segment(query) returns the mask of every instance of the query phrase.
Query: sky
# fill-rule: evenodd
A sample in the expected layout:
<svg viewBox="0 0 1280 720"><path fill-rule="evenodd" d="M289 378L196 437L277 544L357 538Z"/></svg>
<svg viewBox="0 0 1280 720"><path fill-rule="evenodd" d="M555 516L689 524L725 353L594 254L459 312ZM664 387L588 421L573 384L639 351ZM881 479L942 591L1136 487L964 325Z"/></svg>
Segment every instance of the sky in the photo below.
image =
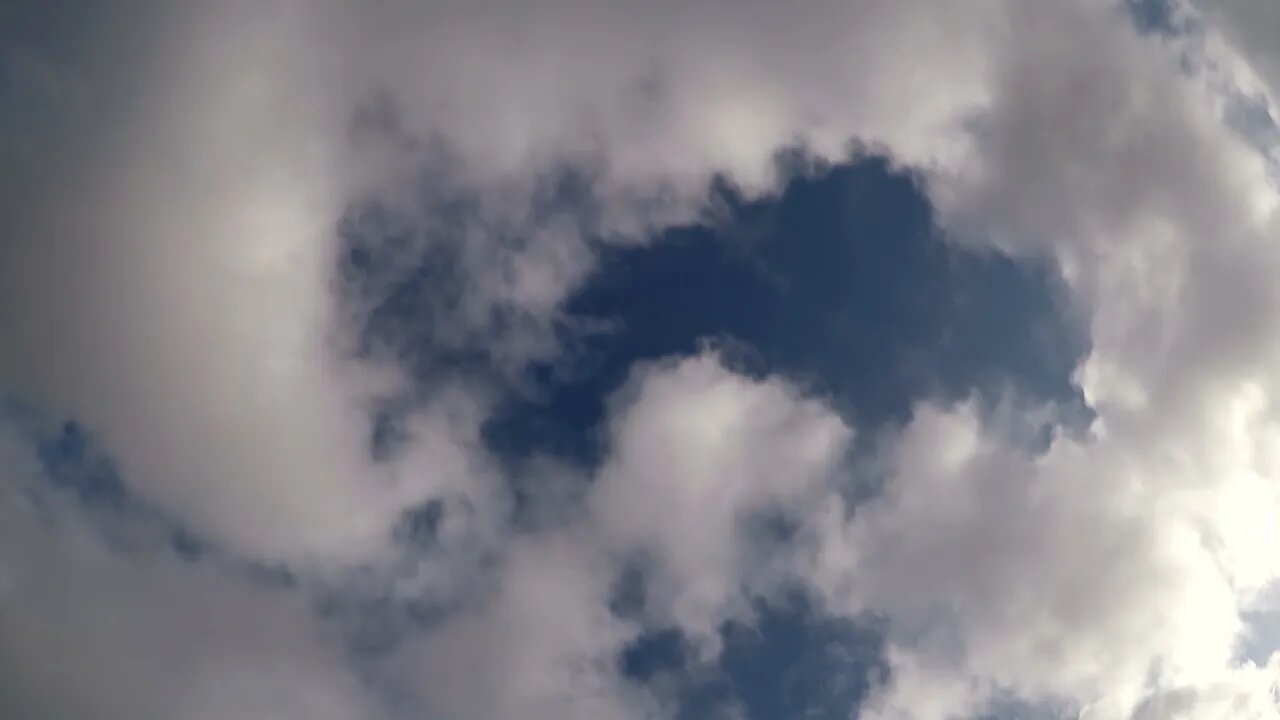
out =
<svg viewBox="0 0 1280 720"><path fill-rule="evenodd" d="M1280 720L1280 137L1280 5L1270 0L489 0L224 0L219 2L22 0L0 4L0 718L43 720Z"/></svg>

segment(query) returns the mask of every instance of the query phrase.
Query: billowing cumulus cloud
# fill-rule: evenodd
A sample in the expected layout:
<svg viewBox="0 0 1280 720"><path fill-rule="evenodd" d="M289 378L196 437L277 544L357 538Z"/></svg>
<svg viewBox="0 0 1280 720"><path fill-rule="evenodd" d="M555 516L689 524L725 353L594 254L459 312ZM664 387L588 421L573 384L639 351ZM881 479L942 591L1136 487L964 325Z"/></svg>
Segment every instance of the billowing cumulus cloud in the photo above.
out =
<svg viewBox="0 0 1280 720"><path fill-rule="evenodd" d="M760 717L766 705L744 690L727 643L773 608L804 607L808 624L865 623L883 635L884 658L872 664L832 651L823 674L871 691L838 711L887 720L946 720L1030 711L1091 720L1277 719L1276 581L1280 576L1280 455L1276 133L1277 53L1266 32L1280 17L1267 3L1075 0L700 2L233 2L198 5L141 2L105 7L21 2L1 18L0 382L5 400L0 539L0 710L16 717L105 717L382 719ZM643 359L614 319L569 306L607 263L719 227L778 297L795 298L826 269L753 252L751 234L815 234L805 217L759 211L805 190L806 178L877 153L921 199L908 207L941 243L1037 268L1059 282L1050 293L1086 341L1069 380L1087 411L1009 380L946 393L924 384L884 403L911 411L885 420L840 394L839 361L794 378L749 340L795 342L801 331L735 338L731 327L685 356ZM590 403L553 405L592 451L503 453L491 419L514 402L537 403L568 379L592 390ZM887 268L848 274L887 308L975 302L960 282L936 288ZM895 347L893 327L848 323L814 303L778 302L777 308L815 308L794 326L836 338L845 356ZM678 262L651 272L654 293L680 294L691 280ZM852 245L888 231L872 210L838 229ZM626 372L596 382L594 348L613 342ZM991 321L1027 323L995 337L1039 336L1034 318L992 313ZM949 320L911 349L951 347ZM893 263L893 256L850 253L840 261ZM701 334L671 312L671 332ZM947 360L884 352L914 365Z"/></svg>
<svg viewBox="0 0 1280 720"><path fill-rule="evenodd" d="M769 549L762 525L793 519L814 493L828 488L852 433L826 406L796 397L796 390L775 384L760 384L726 371L713 357L703 356L667 371L654 370L635 387L637 397L614 421L609 461L604 466L588 501L594 522L605 536L605 546L648 557L655 566L650 577L652 613L694 635L713 635L723 619L746 612L751 594L766 594L785 578L769 577L780 571L769 566Z"/></svg>

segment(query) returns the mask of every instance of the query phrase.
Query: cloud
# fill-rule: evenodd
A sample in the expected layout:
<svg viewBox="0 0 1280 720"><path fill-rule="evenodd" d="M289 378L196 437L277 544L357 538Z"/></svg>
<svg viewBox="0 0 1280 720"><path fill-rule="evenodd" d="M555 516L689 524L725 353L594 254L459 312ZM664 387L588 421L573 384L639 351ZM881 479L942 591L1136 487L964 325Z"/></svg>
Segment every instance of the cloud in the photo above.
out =
<svg viewBox="0 0 1280 720"><path fill-rule="evenodd" d="M132 487L197 532L248 557L323 567L370 561L388 552L388 530L403 511L451 491L459 474L484 466L476 438L493 389L461 380L442 404L416 397L438 437L430 464L374 464L368 454L370 416L383 399L416 393L396 355L373 362L350 361L364 305L346 306L331 292L342 246L334 227L347 212L375 201L404 212L418 247L432 247L442 211L422 195L471 197L476 207L454 236L462 293L443 302L445 317L432 337L448 347L483 348L508 375L530 357L554 354L558 305L592 267L586 236L641 235L656 224L692 217L713 174L727 170L746 188L766 189L774 151L799 138L835 154L854 133L894 142L903 157L928 161L957 139L956 105L969 102L984 53L977 13L901 9L900 3L863 2L855 18L842 4L817 3L803 15L753 6L658 4L640 10L557 1L532 14L521 3L483 14L463 3L380 3L366 9L285 1L268 4L238 2L203 8L129 8L128 14L89 17L70 50L23 35L16 73L35 82L32 67L43 67L79 94L21 106L5 176L23 178L4 234L1 329L13 349L0 358L4 386L53 415L72 417L102 436ZM567 164L586 167L597 199L593 219L537 214L544 176ZM501 493L482 489L473 498L480 513L501 516ZM59 14L33 12L29 26L57 26ZM886 79L899 71L929 87ZM937 52L924 55L904 51L927 43Z"/></svg>
<svg viewBox="0 0 1280 720"><path fill-rule="evenodd" d="M1220 717L1235 717L1244 720L1262 720L1275 717L1275 688L1277 671L1274 660L1263 667L1248 664L1238 670L1230 677L1207 688L1182 688L1160 694L1146 700L1135 713L1135 720L1147 720L1151 718L1168 718L1175 720Z"/></svg>
<svg viewBox="0 0 1280 720"><path fill-rule="evenodd" d="M166 533L150 532L145 520L129 513L91 512L72 495L47 484L29 444L14 423L6 422L0 434L5 469L0 494L0 573L5 580L0 599L0 668L0 713L15 718L93 717L109 719L146 716L198 720L235 716L361 720L381 717L315 616L308 611L306 598L276 587L256 583L232 563L218 561L188 562L169 550ZM127 552L109 540L130 539Z"/></svg>
<svg viewBox="0 0 1280 720"><path fill-rule="evenodd" d="M933 179L944 222L978 241L1055 261L1088 320L1092 346L1076 377L1097 418L1086 436L1059 435L1044 455L1027 454L968 408L922 408L889 453L894 467L884 493L843 526L837 511L820 567L845 569L827 590L837 601L884 612L903 635L893 652L896 683L883 699L882 717L945 717L976 712L998 688L1026 697L1067 698L1091 718L1212 717L1217 703L1235 703L1241 715L1275 716L1274 675L1234 660L1244 626L1240 615L1277 576L1270 554L1277 497L1268 478L1274 477L1274 282L1275 192L1264 158L1224 124L1198 78L1179 74L1166 40L1133 35L1100 8L1066 4L1041 7L1006 47L991 106L975 120L974 162Z"/></svg>
<svg viewBox="0 0 1280 720"><path fill-rule="evenodd" d="M622 719L652 717L657 705L644 689L627 683L617 668L616 657L638 630L635 625L612 614L609 603L612 568L594 546L597 539L580 531L568 530L546 536L529 538L513 546L497 573L496 586L488 596L449 618L442 626L415 642L406 643L391 659L386 675L399 687L409 687L417 706L436 718L500 717Z"/></svg>
<svg viewBox="0 0 1280 720"><path fill-rule="evenodd" d="M371 198L403 204L422 157L403 144L441 142L457 158L456 183L481 189L480 220L464 229L466 295L454 309L453 323L484 338L494 312L516 306L537 331L586 267L573 226L527 216L539 174L562 163L600 163L601 232L635 231L658 218L687 217L713 173L726 169L751 187L764 187L774 148L800 134L833 151L860 129L919 145L950 120L965 78L938 85L927 110L897 112L921 93L880 79L891 57L877 50L924 43L957 49L946 56L894 53L891 59L928 65L905 77L932 77L932 68L968 68L979 42L952 31L956 23L980 23L969 14L902 12L892 3L863 3L877 30L865 33L840 5L815 4L811 14L778 13L766 4L725 14L723 6L655 5L634 17L619 8L552 4L532 14L513 5L504 12L475 13L468 4L377 4L358 13L344 5L282 2L157 11L145 23L101 22L69 59L38 45L23 50L91 88L79 105L59 111L77 121L53 133L35 119L17 132L41 152L21 165L35 184L5 247L3 334L24 350L4 354L4 384L54 413L72 415L103 435L132 483L197 529L250 555L288 560L355 561L380 552L381 532L401 507L434 495L431 473L365 482L379 472L364 457L369 398L402 391L397 368L342 363L343 328L329 288L337 253L333 225L349 207ZM358 142L351 123L371 102L388 93L398 108L399 135L382 142ZM57 148L89 118L96 140L87 155ZM860 83L864 100L834 100L826 91L840 77ZM787 81L812 67L824 74L801 88ZM821 51L799 68L800 48ZM512 236L531 238L513 250L502 239ZM468 429L458 424L456 446L466 446ZM535 337L516 346L546 346ZM784 38L776 50L764 37Z"/></svg>
<svg viewBox="0 0 1280 720"><path fill-rule="evenodd" d="M703 355L676 365L641 370L633 377L612 414L609 453L587 503L603 544L624 557L635 554L651 562L646 609L660 625L676 626L698 641L713 641L723 621L749 613L752 596L771 596L787 579L786 570L770 567L767 522L791 522L809 502L829 489L852 438L852 432L825 404L805 399L781 380L754 381L726 370L715 355Z"/></svg>
<svg viewBox="0 0 1280 720"><path fill-rule="evenodd" d="M1077 708L1088 720L1276 716L1274 662L1240 662L1246 619L1277 579L1276 283L1277 192L1265 147L1231 127L1223 98L1242 94L1269 108L1275 64L1240 2L1184 11L1208 28L1197 40L1139 31L1114 2L889 2L581 4L374 3L362 6L284 1L131 11L84 23L71 48L6 36L5 73L24 102L4 126L5 240L0 250L0 382L51 416L75 418L109 449L126 490L231 558L279 563L321 586L368 583L398 603L426 597L456 609L369 660L383 682L440 717L645 717L670 711L650 690L621 677L616 657L644 631L676 626L712 657L724 622L748 618L752 602L798 587L830 613L887 618L891 679L870 715L920 720L974 714L1003 694ZM599 244L629 242L696 215L717 172L754 195L771 189L775 151L799 143L830 158L857 137L918 172L943 228L955 241L1056 267L1090 338L1074 378L1096 418L1084 432L1057 431L1045 450L1026 447L1042 418L920 401L908 425L877 443L875 458L849 458L852 429L830 406L781 377L747 378L710 353L639 368L605 422L606 452L599 468L544 466L556 490L528 529L508 523L533 482L511 478L484 445L484 419L530 360L555 360L567 332L562 302L592 273ZM159 551L135 557L105 546L74 503L52 500L54 521L35 519L14 491L4 496L5 572L0 648L19 714L57 702L56 715L213 716L377 717L345 657L324 641L304 588L280 592L233 580L217 562L190 564ZM642 566L648 596L638 619L611 611L612 583L626 562ZM883 473L882 495L853 504L843 484ZM375 454L375 416L398 438L394 452ZM423 551L395 532L421 517ZM560 202L567 176L589 187L576 202ZM196 645L201 662L178 659Z"/></svg>
<svg viewBox="0 0 1280 720"><path fill-rule="evenodd" d="M1176 494L1145 476L1144 457L1104 440L1059 437L1046 454L1037 456L987 429L969 405L950 409L920 407L913 422L887 452L890 477L883 495L859 507L846 525L842 507L833 509L813 574L832 605L886 615L896 635L895 686L884 701L886 717L942 717L975 713L997 688L1023 698L1098 703L1093 717L1123 717L1146 693L1154 671L1160 683L1208 679L1232 665L1240 622L1235 591L1212 547L1203 541L1201 519L1179 506Z"/></svg>
<svg viewBox="0 0 1280 720"><path fill-rule="evenodd" d="M1253 72L1257 73L1266 83L1273 102L1280 83L1280 60L1276 59L1273 46L1268 45L1269 40L1280 27L1280 17L1273 5L1255 0L1206 0L1194 3L1213 21L1212 27L1230 38L1230 47L1244 56Z"/></svg>
<svg viewBox="0 0 1280 720"><path fill-rule="evenodd" d="M346 383L326 347L327 248L337 175L330 152L316 149L308 129L296 134L282 119L309 111L300 97L277 93L289 68L268 69L266 41L289 23L280 15L252 26L228 47L207 33L190 37L172 24L138 27L128 39L147 48L138 65L119 68L122 75L138 71L140 90L103 106L108 133L93 156L67 169L58 186L46 186L6 244L6 335L25 350L4 354L6 384L56 414L71 414L102 434L131 482L155 502L183 516L193 527L249 554L274 559L341 554L340 549L374 542L379 504L388 503L350 480L368 467L362 460L359 377ZM371 510L352 514L353 504Z"/></svg>
<svg viewBox="0 0 1280 720"><path fill-rule="evenodd" d="M54 124L33 111L12 122L33 150L13 153L13 175L30 178L4 248L4 333L21 352L4 353L4 384L52 413L73 416L103 435L132 483L199 531L252 556L293 561L356 562L384 551L383 530L400 509L431 497L445 481L418 470L409 479L370 465L365 453L369 406L381 397L406 392L399 366L343 361L352 341L346 312L329 292L340 248L333 226L346 211L374 200L407 211L411 229L438 229L438 208L422 201L422 174L441 176L446 187L474 189L475 217L459 228L463 294L451 301L438 339L495 348L495 362L517 369L526 357L555 351L549 335L560 302L592 266L584 233L640 235L655 224L691 216L715 172L730 172L745 188L766 189L775 149L799 139L833 155L855 134L890 143L904 159L930 163L960 141L959 108L971 105L984 70L987 18L966 8L923 11L888 2L816 3L802 14L767 5L653 3L642 9L554 2L533 12L519 3L479 14L467 3L378 3L365 9L284 0L266 5L238 2L205 8L140 9L87 24L72 54L23 40L22 55L84 90L73 104L49 102ZM542 177L567 163L588 168L598 201L590 223L532 213ZM450 442L465 465L469 431L464 421ZM465 388L482 409L484 389ZM437 146L450 161L434 166Z"/></svg>
<svg viewBox="0 0 1280 720"><path fill-rule="evenodd" d="M581 507L562 524L516 540L501 561L492 592L418 641L408 642L391 662L401 683L419 688L425 708L441 717L568 717L623 718L655 717L670 699L623 676L621 653L647 628L679 628L701 646L718 646L721 625L736 617L749 622L756 599L781 599L785 568L771 568L762 562L769 544L752 534L753 524L771 512L786 518L829 482L851 433L833 412L780 379L754 380L729 372L713 352L696 357L639 369L613 404L609 424L610 460L599 470ZM636 562L644 569L643 610L638 618L616 611L617 587L627 567Z"/></svg>

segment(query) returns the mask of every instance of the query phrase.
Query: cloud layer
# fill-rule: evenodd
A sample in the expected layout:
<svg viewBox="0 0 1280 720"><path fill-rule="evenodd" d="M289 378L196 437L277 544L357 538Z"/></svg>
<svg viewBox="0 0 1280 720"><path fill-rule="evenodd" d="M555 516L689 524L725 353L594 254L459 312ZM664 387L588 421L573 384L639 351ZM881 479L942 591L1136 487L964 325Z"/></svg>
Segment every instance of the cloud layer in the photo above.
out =
<svg viewBox="0 0 1280 720"><path fill-rule="evenodd" d="M1280 352L1274 122L1277 56L1258 32L1275 15L1261 2L1163 3L1169 23L1135 23L1126 6L1098 0L745 3L376 3L281 2L184 6L144 3L76 12L21 6L2 39L3 240L0 247L0 382L6 391L0 507L0 710L17 717L594 718L683 717L682 680L637 678L622 659L657 636L678 638L685 674L717 672L727 633L800 596L817 622L880 622L887 671L858 716L896 720L971 718L1012 706L1091 720L1278 718L1276 639L1267 636L1280 569L1280 418L1274 410ZM613 247L661 242L663 228L716 217L716 182L764 203L788 181L777 152L801 145L811 157L843 161L853 141L890 159L928 199L939 234L968 249L1050 269L1089 342L1071 377L1091 417L983 385L959 401L919 391L904 422L858 428L858 413L811 379L753 370L725 346L633 365L602 405L596 461L540 454L512 464L489 444L487 420L506 398L540 392L531 368L573 375L584 338L610 333L565 308ZM111 464L109 493L84 491L101 473L58 482L78 461L50 440L67 418Z"/></svg>

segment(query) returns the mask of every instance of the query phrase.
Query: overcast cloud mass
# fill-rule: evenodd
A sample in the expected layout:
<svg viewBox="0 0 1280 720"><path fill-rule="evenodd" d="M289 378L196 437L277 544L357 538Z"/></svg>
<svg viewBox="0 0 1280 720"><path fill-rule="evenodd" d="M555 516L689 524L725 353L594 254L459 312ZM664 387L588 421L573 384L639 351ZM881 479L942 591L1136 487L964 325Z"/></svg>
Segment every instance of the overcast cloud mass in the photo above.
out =
<svg viewBox="0 0 1280 720"><path fill-rule="evenodd" d="M642 720L839 718L869 720L1280 720L1280 125L1280 4L1269 0L491 0L228 0L216 2L21 0L0 7L0 717L18 720Z"/></svg>

